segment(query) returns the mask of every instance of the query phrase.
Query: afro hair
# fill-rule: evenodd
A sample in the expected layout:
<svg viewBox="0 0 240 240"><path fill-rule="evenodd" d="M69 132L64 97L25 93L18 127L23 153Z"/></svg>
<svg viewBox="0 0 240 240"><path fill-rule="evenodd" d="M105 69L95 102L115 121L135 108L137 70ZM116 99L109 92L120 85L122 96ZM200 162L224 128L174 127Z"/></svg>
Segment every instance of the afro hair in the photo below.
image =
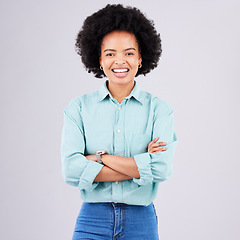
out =
<svg viewBox="0 0 240 240"><path fill-rule="evenodd" d="M99 58L101 54L101 46L103 38L105 35L113 31L118 30L127 31L134 34L137 40L142 59L142 67L138 69L136 76L142 74L144 75L148 73L157 66L160 57L162 52L160 35L156 31L153 21L147 19L143 13L138 9L134 7L124 7L120 4L108 4L107 6L91 15L86 18L80 31L77 36L75 46L77 52L81 57L83 63L88 73L93 72L97 78L101 78L105 76L104 72L100 69Z"/></svg>

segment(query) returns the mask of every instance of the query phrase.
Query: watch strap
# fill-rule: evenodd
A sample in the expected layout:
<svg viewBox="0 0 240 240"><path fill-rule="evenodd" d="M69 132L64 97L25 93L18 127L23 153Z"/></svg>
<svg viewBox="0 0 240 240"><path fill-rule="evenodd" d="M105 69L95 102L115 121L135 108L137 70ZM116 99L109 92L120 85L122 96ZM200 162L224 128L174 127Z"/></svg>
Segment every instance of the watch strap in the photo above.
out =
<svg viewBox="0 0 240 240"><path fill-rule="evenodd" d="M103 164L101 157L101 154L97 153L96 155L97 159L97 162L101 164Z"/></svg>

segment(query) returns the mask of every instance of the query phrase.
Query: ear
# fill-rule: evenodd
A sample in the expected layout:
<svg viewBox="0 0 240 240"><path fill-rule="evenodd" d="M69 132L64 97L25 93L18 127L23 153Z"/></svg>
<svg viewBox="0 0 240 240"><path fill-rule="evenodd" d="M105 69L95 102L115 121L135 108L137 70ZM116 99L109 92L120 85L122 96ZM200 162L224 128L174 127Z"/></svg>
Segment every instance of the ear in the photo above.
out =
<svg viewBox="0 0 240 240"><path fill-rule="evenodd" d="M142 61L142 58L140 54L139 55L139 65Z"/></svg>
<svg viewBox="0 0 240 240"><path fill-rule="evenodd" d="M99 57L99 63L101 67L101 57Z"/></svg>

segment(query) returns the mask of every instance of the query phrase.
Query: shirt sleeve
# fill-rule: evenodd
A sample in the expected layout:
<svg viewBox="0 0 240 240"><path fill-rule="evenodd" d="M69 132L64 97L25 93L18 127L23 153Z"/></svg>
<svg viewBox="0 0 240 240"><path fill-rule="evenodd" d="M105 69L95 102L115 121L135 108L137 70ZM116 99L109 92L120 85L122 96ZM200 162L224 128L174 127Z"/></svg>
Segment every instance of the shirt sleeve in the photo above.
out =
<svg viewBox="0 0 240 240"><path fill-rule="evenodd" d="M87 159L84 155L85 147L85 143L84 130L81 116L80 111L80 106L77 102L72 100L69 105L65 108L64 113L64 123L62 133L61 151L62 169L62 174L64 179L67 184L77 187L81 190L91 191L96 188L99 182L94 182L95 178L102 169L103 165L93 161Z"/></svg>
<svg viewBox="0 0 240 240"><path fill-rule="evenodd" d="M148 152L135 155L134 158L138 167L140 178L133 178L134 182L140 185L145 185L149 184L153 182L161 182L167 180L171 175L173 171L172 163L176 146L178 140L176 134L174 130L174 126L173 111L169 106L163 115L160 106L156 109L153 124L153 139L159 136L159 140L156 142L166 142L167 150L162 152L154 153L148 153Z"/></svg>

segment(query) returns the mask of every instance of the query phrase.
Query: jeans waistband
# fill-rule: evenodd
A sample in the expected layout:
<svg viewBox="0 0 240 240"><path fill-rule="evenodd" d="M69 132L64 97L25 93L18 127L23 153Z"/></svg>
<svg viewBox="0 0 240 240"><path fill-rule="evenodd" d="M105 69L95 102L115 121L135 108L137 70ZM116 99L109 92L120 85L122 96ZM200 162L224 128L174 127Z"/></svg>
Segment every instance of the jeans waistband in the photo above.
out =
<svg viewBox="0 0 240 240"><path fill-rule="evenodd" d="M116 202L89 202L87 203L99 204L112 205L112 204L119 205L130 205L128 204Z"/></svg>
<svg viewBox="0 0 240 240"><path fill-rule="evenodd" d="M139 207L144 205L137 205L131 204L127 204L119 202L86 202L84 203L97 204L107 205L111 206L109 205L122 206L136 206L137 207L138 206ZM148 206L154 203L152 201Z"/></svg>

